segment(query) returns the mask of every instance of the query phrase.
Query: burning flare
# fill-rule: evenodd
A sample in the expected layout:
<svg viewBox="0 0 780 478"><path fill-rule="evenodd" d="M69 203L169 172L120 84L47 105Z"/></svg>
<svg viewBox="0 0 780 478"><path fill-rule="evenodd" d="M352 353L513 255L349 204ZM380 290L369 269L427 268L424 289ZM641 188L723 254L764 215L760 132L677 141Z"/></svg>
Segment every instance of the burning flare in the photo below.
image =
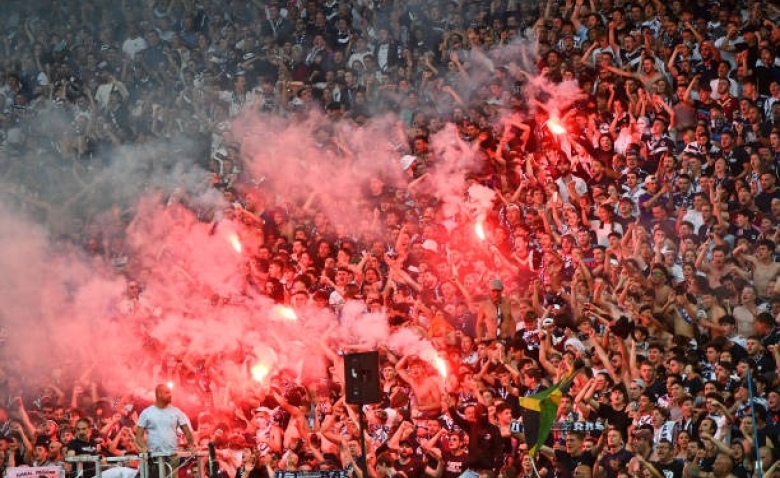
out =
<svg viewBox="0 0 780 478"><path fill-rule="evenodd" d="M242 245L239 239L237 234L233 233L228 238L228 240L233 248L237 253L241 253L242 251Z"/></svg>
<svg viewBox="0 0 780 478"><path fill-rule="evenodd" d="M566 129L556 118L552 118L546 122L549 129L553 134L558 135L562 135L567 133Z"/></svg>
<svg viewBox="0 0 780 478"><path fill-rule="evenodd" d="M443 378L447 378L448 371L447 362L439 356L435 356L433 359L433 364L438 372Z"/></svg>
<svg viewBox="0 0 780 478"><path fill-rule="evenodd" d="M475 233L477 237L478 237L480 241L484 241L486 238L484 227L482 223L483 222L478 222L475 226Z"/></svg>
<svg viewBox="0 0 780 478"><path fill-rule="evenodd" d="M268 374L269 370L267 366L261 363L258 363L251 367L250 371L253 379L258 382L262 383L265 378Z"/></svg>
<svg viewBox="0 0 780 478"><path fill-rule="evenodd" d="M279 314L283 319L291 321L297 321L298 319L297 315L293 309L289 307L287 307L283 306L279 308Z"/></svg>
<svg viewBox="0 0 780 478"><path fill-rule="evenodd" d="M448 374L448 366L446 360L441 357L433 350L428 350L421 355L421 358L433 367L440 374L442 378L446 378Z"/></svg>
<svg viewBox="0 0 780 478"><path fill-rule="evenodd" d="M169 389L169 390L173 390L174 386L174 383L172 381L168 381L166 385Z"/></svg>

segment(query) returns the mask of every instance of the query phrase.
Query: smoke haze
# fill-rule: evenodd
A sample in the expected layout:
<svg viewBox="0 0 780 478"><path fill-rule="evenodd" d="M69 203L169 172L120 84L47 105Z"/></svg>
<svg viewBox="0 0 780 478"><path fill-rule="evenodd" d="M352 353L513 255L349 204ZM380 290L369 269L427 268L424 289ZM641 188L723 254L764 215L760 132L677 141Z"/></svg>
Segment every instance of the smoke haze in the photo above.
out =
<svg viewBox="0 0 780 478"><path fill-rule="evenodd" d="M98 378L113 395L126 390L152 390L153 380L165 380L174 374L166 358L174 354L213 371L215 386L241 388L249 381L248 366L262 362L274 370L289 368L308 380L324 375L327 362L320 343L336 321L330 313L306 309L296 321L283 318L274 302L247 288L245 279L249 261L262 238L225 214L230 204L211 187L211 175L198 155L198 142L185 134L114 148L108 166L59 159L48 151L73 129L66 114L52 106L37 118L29 135L21 134L0 180L0 319L7 335L3 348L4 372L14 371L29 385L45 385L62 373L85 376L85 383ZM299 209L307 200L331 222L355 236L367 230L373 213L366 200L368 180L377 177L390 187L406 183L399 161L399 117L395 114L376 117L361 126L348 122L332 123L327 117L313 114L301 121L246 115L235 120L228 135L238 142L244 168L260 185L248 189L269 210L296 204ZM481 160L474 145L459 138L456 126L449 124L431 136L430 148L436 163L419 188L427 196L439 199L444 217L473 221L493 209L494 191L467 183L464 173L478 168ZM429 356L434 350L430 342L405 330L391 335L384 315L364 313L362 304L348 303L330 342L372 348L384 345L395 352ZM464 92L466 100L491 81L496 65L515 61L510 70L528 68L534 58L531 45L513 44L491 58L475 54L472 61L481 65L470 79L471 90ZM525 84L530 98L542 91L558 102L550 110L562 110L576 98L570 89L533 78ZM117 237L124 237L123 251L132 259L121 271L100 250ZM132 304L125 296L130 279L143 285L141 299ZM222 360L239 351L251 356L250 363ZM494 118L496 130L510 112L501 111ZM238 252L231 241L235 235L244 247ZM480 273L479 264L472 264L473 272ZM83 246L93 240L95 250Z"/></svg>

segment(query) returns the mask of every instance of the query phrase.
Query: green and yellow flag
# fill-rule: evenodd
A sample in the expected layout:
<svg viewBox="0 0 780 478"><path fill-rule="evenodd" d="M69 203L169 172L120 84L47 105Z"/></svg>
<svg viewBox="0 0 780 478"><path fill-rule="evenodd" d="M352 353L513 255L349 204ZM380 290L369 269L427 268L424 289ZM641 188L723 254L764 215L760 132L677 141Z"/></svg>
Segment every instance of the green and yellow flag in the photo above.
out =
<svg viewBox="0 0 780 478"><path fill-rule="evenodd" d="M557 384L533 396L519 398L520 405L523 409L522 414L525 440L528 445L534 444L529 451L531 457L534 457L545 443L551 431L563 393L583 367L575 365L575 369L566 376Z"/></svg>

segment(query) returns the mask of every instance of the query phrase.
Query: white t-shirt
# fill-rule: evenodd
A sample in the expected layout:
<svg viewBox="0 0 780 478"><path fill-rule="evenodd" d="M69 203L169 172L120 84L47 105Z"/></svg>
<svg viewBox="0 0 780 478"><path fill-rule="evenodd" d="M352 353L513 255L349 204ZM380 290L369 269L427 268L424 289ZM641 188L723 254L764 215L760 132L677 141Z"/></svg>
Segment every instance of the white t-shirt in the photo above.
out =
<svg viewBox="0 0 780 478"><path fill-rule="evenodd" d="M588 189L587 184L582 178L572 175L570 180L566 180L562 177L555 180L556 185L557 185L561 200L564 203L570 202L570 196L569 191L567 186L568 182L573 181L575 190L577 194L581 196L587 193Z"/></svg>
<svg viewBox="0 0 780 478"><path fill-rule="evenodd" d="M622 236L623 232L622 227L619 223L603 224L599 219L590 221L591 230L595 231L597 239L597 244L601 246L608 247L609 245L608 239L608 235L614 232L620 233Z"/></svg>
<svg viewBox="0 0 780 478"><path fill-rule="evenodd" d="M733 39L728 39L725 35L715 40L714 45L719 51L721 60L729 62L732 68L737 67L737 63L735 57L735 53L732 51L726 51L724 48L728 46L733 46L734 44L744 42L744 39L740 36L736 37Z"/></svg>
<svg viewBox="0 0 780 478"><path fill-rule="evenodd" d="M174 406L169 406L165 408L158 408L155 404L144 409L139 417L137 425L147 431L147 441L148 447L151 452L159 452L174 453L177 451L178 439L178 429L183 426L189 426L189 420L183 412Z"/></svg>

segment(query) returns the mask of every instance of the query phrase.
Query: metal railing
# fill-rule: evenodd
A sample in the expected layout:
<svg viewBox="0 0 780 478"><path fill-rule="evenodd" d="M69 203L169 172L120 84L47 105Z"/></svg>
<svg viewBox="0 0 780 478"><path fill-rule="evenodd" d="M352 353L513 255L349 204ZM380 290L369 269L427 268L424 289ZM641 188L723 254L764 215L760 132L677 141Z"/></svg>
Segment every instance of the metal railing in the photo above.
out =
<svg viewBox="0 0 780 478"><path fill-rule="evenodd" d="M102 478L104 472L110 469L126 465L132 462L138 462L138 468L139 478L177 478L179 471L189 468L194 464L197 473L191 478L204 478L203 467L204 459L208 458L208 452L178 452L173 454L164 452L153 452L113 457L104 457L100 455L79 455L65 458L65 462L76 464L76 478L84 478L84 465L88 463L94 465L95 478ZM157 476L150 476L151 463L156 464ZM178 460L171 459L178 456ZM126 468L135 468L128 465Z"/></svg>

